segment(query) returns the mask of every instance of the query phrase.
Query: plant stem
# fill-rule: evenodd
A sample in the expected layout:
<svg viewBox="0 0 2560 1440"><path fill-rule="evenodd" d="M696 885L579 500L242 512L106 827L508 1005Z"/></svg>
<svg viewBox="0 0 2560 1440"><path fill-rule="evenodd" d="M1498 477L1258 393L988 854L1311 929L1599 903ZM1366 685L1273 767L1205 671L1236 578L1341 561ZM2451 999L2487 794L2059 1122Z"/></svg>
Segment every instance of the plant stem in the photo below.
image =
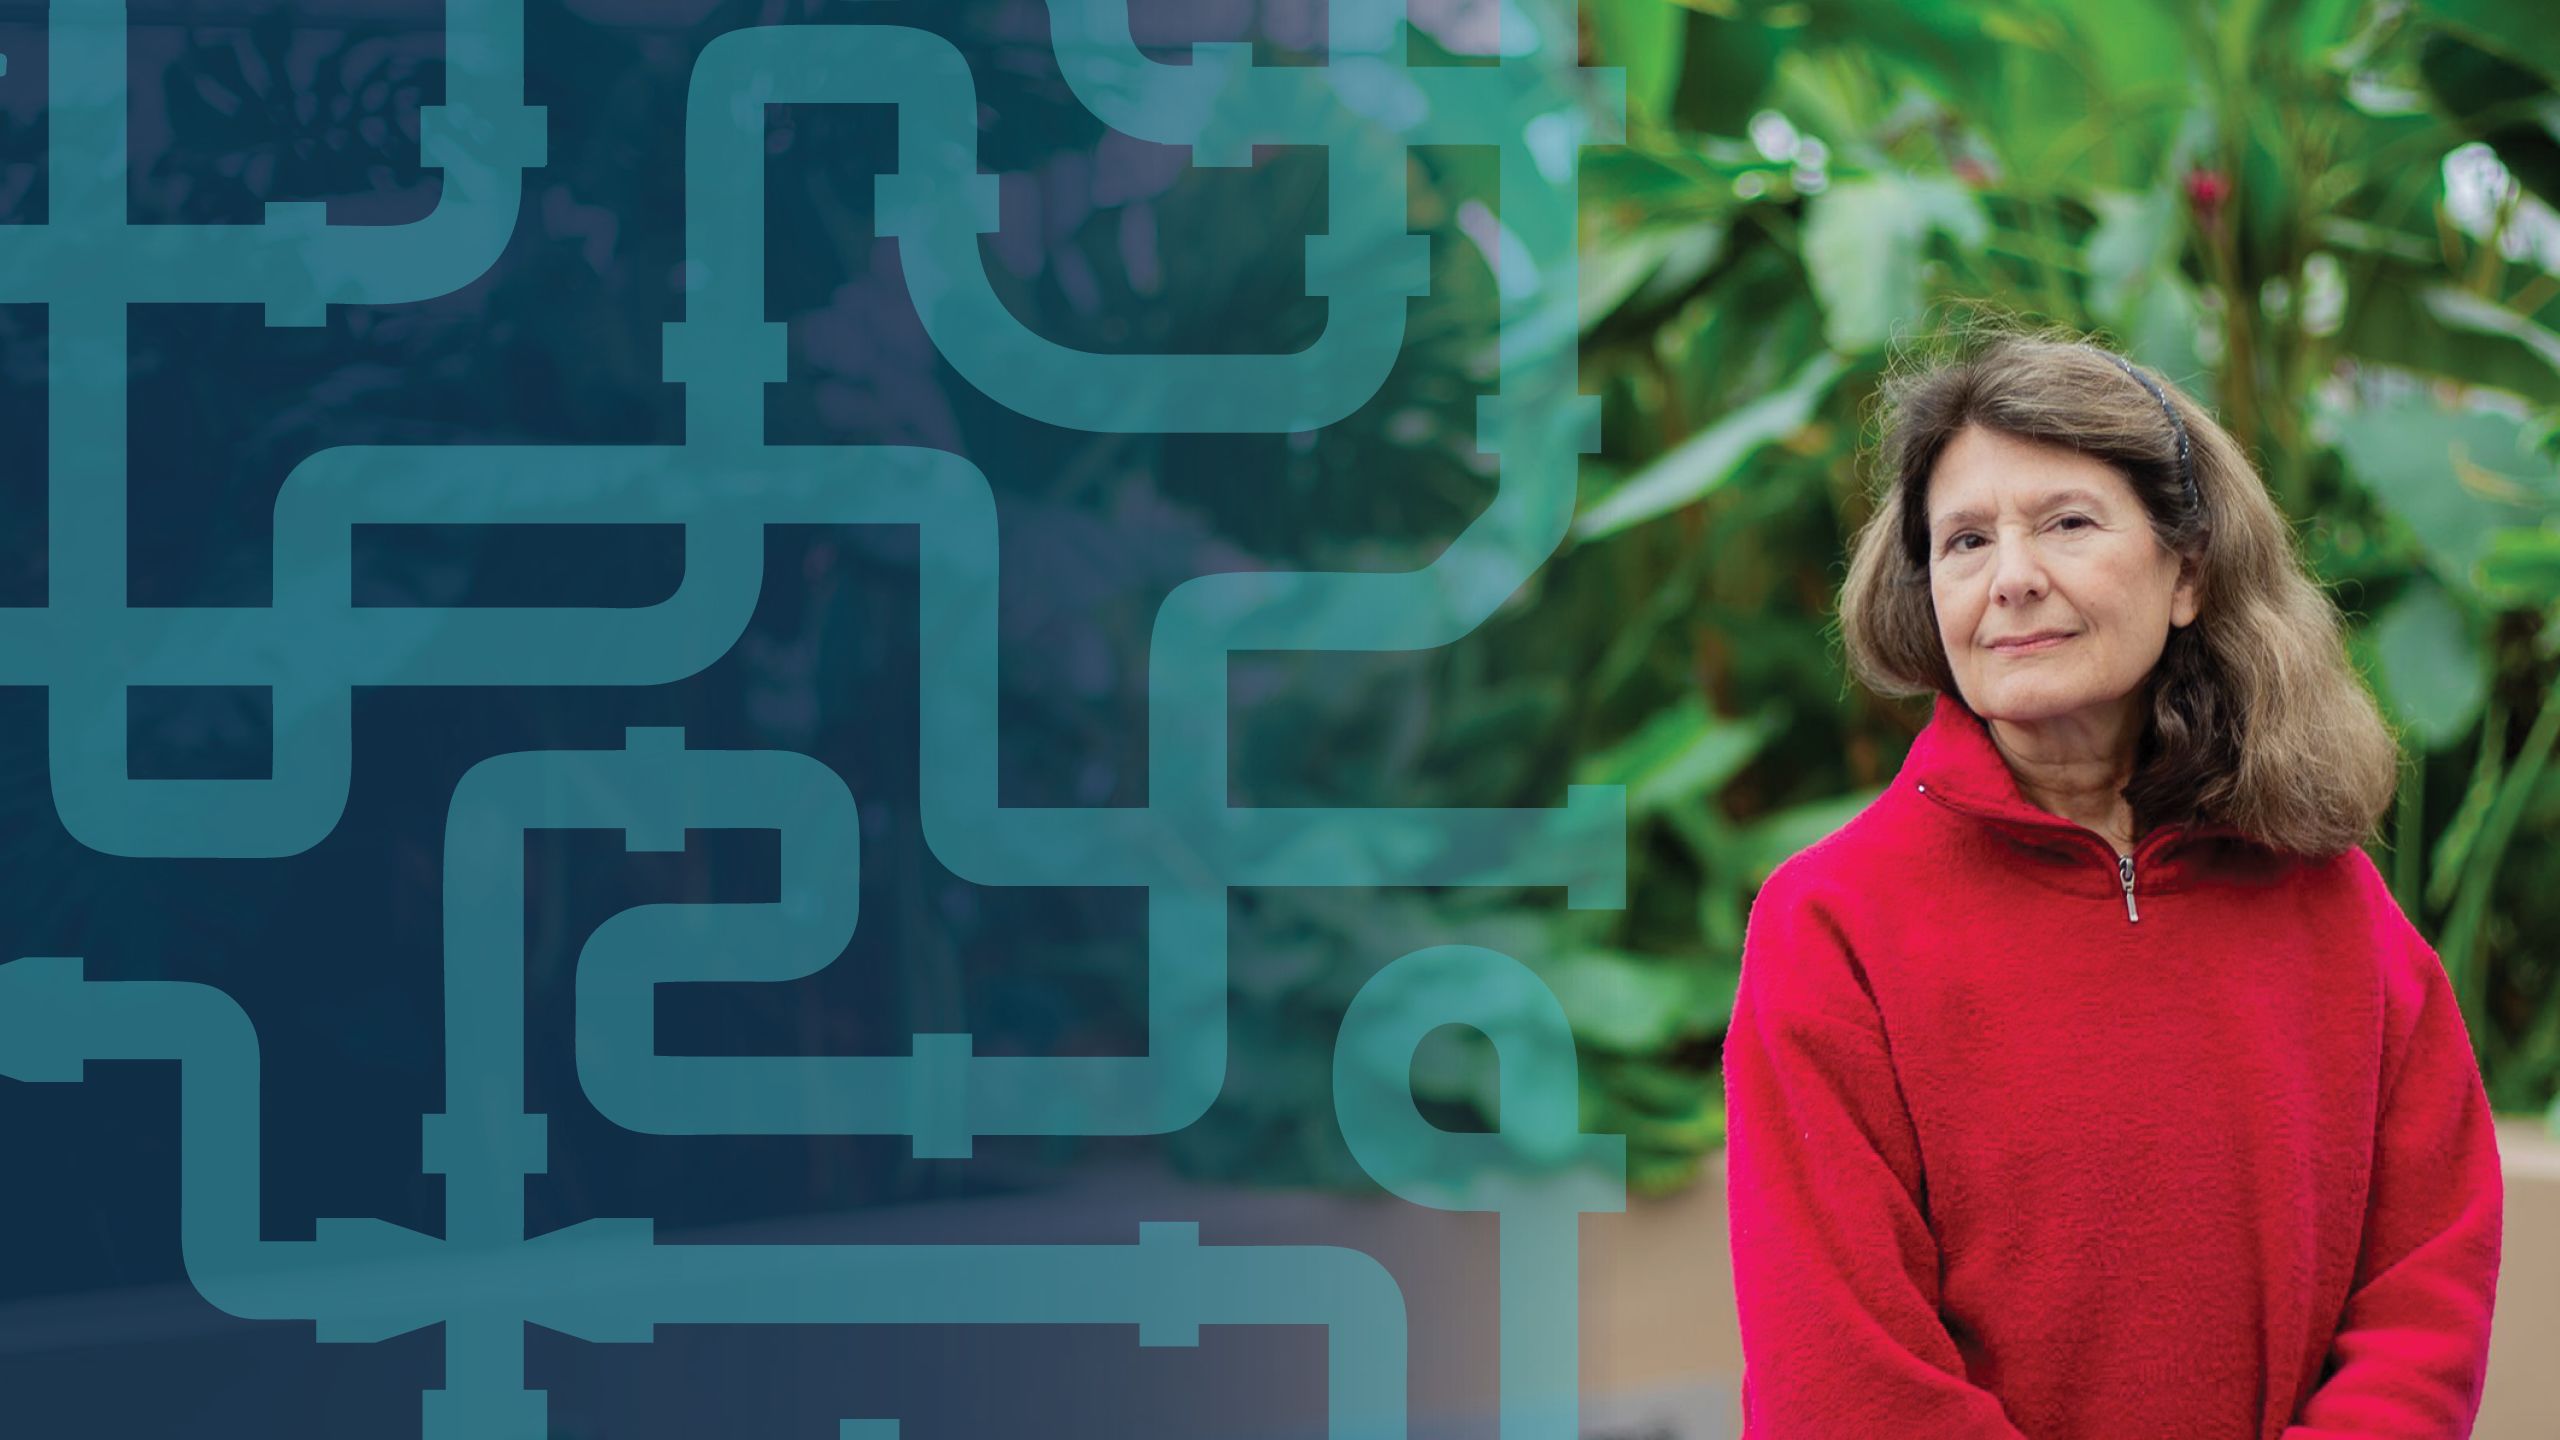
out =
<svg viewBox="0 0 2560 1440"><path fill-rule="evenodd" d="M2046 204L2029 199L2022 203L2030 229L2046 252L2038 257L2038 269L2050 322L2062 324L2077 324L2080 317L2061 263L2055 257L2072 253L2063 235L2059 217L2049 213Z"/></svg>
<svg viewBox="0 0 2560 1440"><path fill-rule="evenodd" d="M2511 770L2501 783L2468 862L2441 952L2465 1022L2478 1046L2485 1031L2482 1010L2485 973L2478 953L2480 937L2499 864L2556 740L2560 742L2560 679L2556 679L2544 699Z"/></svg>
<svg viewBox="0 0 2560 1440"><path fill-rule="evenodd" d="M2392 889L2404 913L2415 916L2421 913L2420 847L2422 842L2425 753L2421 747L2411 754L2400 789L2394 827Z"/></svg>

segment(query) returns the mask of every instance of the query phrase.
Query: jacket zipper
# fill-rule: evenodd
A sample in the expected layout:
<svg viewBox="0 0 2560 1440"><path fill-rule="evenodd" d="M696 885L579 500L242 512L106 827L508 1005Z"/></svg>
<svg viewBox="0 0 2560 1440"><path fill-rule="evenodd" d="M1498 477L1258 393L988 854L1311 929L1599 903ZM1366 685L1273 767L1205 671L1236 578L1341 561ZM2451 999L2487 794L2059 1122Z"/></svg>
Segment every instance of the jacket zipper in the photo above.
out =
<svg viewBox="0 0 2560 1440"><path fill-rule="evenodd" d="M2116 876L2124 898L2129 923L2138 923L2139 918L2135 895L2136 875L2134 856L2130 853L2117 854L2103 839L2085 827L2073 826L2077 830L2095 840L2114 856ZM1920 793L1927 794L1944 808L1957 813L1968 813L1964 807L1942 796L1929 791L1925 783L1916 786ZM2009 823L1995 820L1991 823Z"/></svg>

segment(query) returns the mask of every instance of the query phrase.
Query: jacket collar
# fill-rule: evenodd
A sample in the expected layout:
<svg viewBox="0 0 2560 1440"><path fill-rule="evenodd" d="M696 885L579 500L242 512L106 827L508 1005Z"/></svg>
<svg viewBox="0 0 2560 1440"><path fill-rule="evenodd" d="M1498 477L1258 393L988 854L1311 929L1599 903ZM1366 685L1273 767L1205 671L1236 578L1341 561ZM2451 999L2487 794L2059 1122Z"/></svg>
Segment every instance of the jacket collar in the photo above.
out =
<svg viewBox="0 0 2560 1440"><path fill-rule="evenodd" d="M2045 810L2028 800L1994 744L1986 723L1955 697L1942 692L1935 696L1931 721L1915 739L1898 776L1897 785L1917 791L1946 808L1996 826L2042 847L2103 854L2110 862L2118 855L2109 841L2084 825ZM2158 826L2136 838L2133 854L2138 861L2152 851L2207 836L2243 837L2245 832L2230 824L2209 821Z"/></svg>

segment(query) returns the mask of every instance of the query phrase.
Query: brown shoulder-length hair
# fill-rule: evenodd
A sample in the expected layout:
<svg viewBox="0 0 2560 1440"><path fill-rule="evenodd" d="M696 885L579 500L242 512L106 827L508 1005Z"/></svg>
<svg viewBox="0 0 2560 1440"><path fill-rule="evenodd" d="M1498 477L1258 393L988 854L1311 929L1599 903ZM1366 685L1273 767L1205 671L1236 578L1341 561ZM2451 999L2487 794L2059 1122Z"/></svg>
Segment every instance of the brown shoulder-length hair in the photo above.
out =
<svg viewBox="0 0 2560 1440"><path fill-rule="evenodd" d="M2160 401L2102 345L2061 333L1996 329L1966 337L1952 358L1902 357L1882 385L1881 481L1874 511L1855 538L1840 604L1841 633L1852 672L1866 686L1889 697L1937 692L1962 699L1939 636L1928 570L1926 488L1940 453L1969 424L2076 451L2109 463L2129 480L2161 544L2198 567L2198 618L2172 631L2146 686L2150 710L2125 793L2139 831L2169 822L2225 822L2271 848L2324 856L2364 843L2392 798L2400 759L2397 741L2344 650L2342 616L2301 565L2291 527L2238 443L2205 409L2166 378L2145 370L2184 420L2198 500L2190 502L2175 430Z"/></svg>

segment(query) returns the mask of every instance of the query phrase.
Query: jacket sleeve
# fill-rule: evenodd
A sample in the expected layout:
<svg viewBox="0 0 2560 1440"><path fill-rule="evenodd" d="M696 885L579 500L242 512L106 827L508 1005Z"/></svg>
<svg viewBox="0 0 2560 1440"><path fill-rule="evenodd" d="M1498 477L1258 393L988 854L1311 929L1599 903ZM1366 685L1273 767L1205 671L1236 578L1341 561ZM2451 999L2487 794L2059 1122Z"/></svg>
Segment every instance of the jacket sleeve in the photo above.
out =
<svg viewBox="0 0 2560 1440"><path fill-rule="evenodd" d="M1740 979L1723 1053L1728 1119L1726 1153L1731 1253L1744 1363L1742 1378L1743 1440L1833 1440L1845 1436L1930 1436L1934 1440L2024 1440L1993 1394L1968 1382L1959 1350L1940 1316L1938 1243L1924 1213L1917 1143L1876 1011L1844 940L1829 921L1797 895L1783 866L1757 898L1747 925Z"/></svg>
<svg viewBox="0 0 2560 1440"><path fill-rule="evenodd" d="M2379 919L2405 963L2396 967L2386 994L2385 1083L2359 1261L2320 1382L2281 1440L2433 1440L2470 1435L2482 1396L2501 1249L2504 1189L2491 1112L2466 1029L2442 962L2389 897L2377 873L2370 877Z"/></svg>

